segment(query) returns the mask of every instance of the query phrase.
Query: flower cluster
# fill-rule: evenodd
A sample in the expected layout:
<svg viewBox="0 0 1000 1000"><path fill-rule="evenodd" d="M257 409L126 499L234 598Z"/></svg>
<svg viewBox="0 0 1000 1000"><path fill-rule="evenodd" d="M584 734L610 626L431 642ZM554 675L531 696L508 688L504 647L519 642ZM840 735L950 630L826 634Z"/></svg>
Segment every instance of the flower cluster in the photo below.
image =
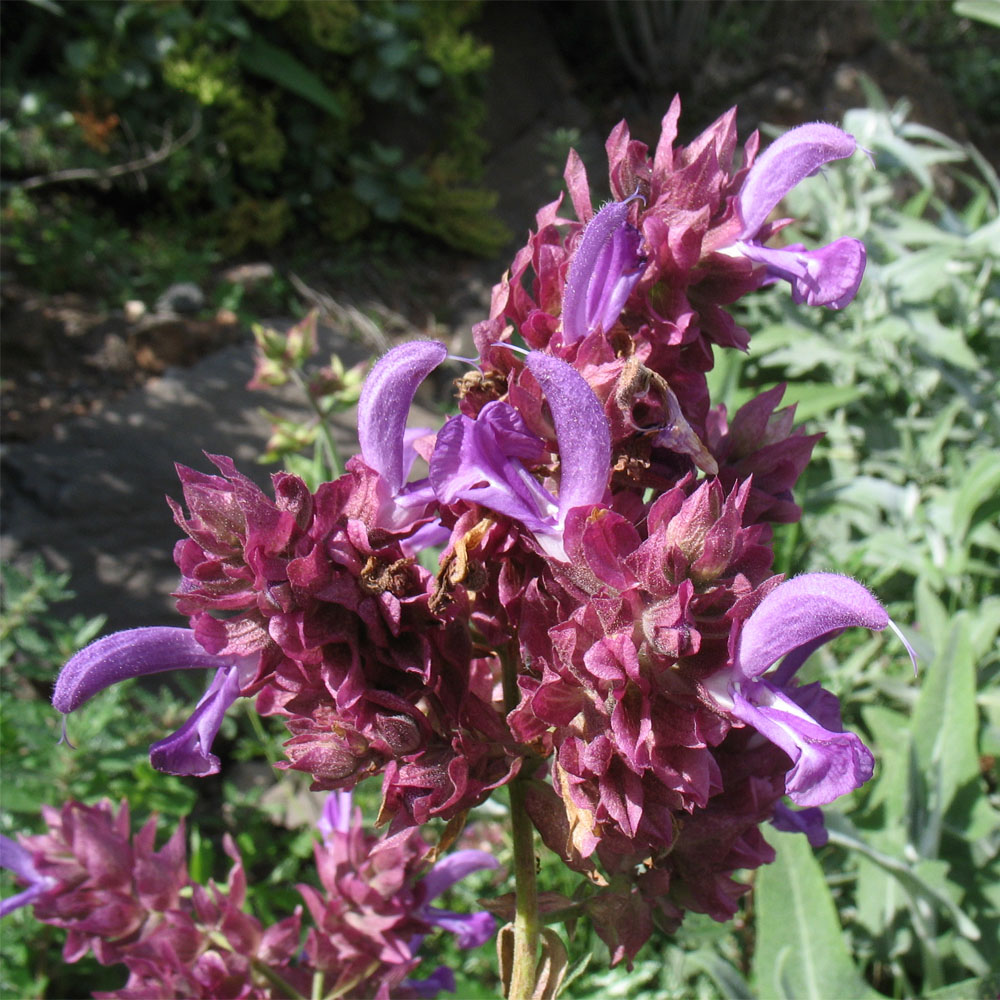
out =
<svg viewBox="0 0 1000 1000"><path fill-rule="evenodd" d="M459 412L437 429L406 427L418 385L448 356L445 345L428 340L400 344L379 360L364 383L358 406L359 451L343 476L311 493L294 475L275 475L273 500L218 456L219 476L180 469L185 508L173 506L185 538L174 553L183 578L176 599L190 629L141 629L102 639L73 659L59 678L53 704L65 713L121 677L180 667L215 667L215 679L187 726L152 749L156 766L177 773L209 773L220 766L209 748L224 711L239 696L256 695L258 712L284 716L291 734L285 766L311 773L317 788L349 788L367 774L383 775L383 814L400 833L433 817L456 817L520 774L532 819L549 847L595 883L585 906L618 959L634 955L656 921L671 928L691 909L726 920L743 889L731 875L772 859L758 826L769 819L823 840L820 806L868 780L873 758L855 734L842 732L837 700L817 685L797 685L795 673L815 647L851 625L881 630L890 622L878 601L856 581L823 573L785 581L772 574L771 524L799 518L791 492L816 440L794 427L794 408L779 409L781 388L761 394L732 416L710 403L706 377L718 348L746 349L749 338L725 307L768 282L787 280L796 302L841 309L857 292L866 262L863 244L846 236L821 249L768 245L790 221L769 218L791 186L857 149L853 137L828 124L793 129L759 155L756 133L747 141L737 168L734 110L685 147L675 144L680 103L674 100L653 153L619 124L607 142L613 200L595 213L583 164L571 153L565 176L576 220L561 216L562 197L538 212L536 228L493 293L490 316L473 329L478 358L457 384ZM440 549L437 574L424 569L418 555ZM319 927L331 919L318 902L309 902Z"/></svg>
<svg viewBox="0 0 1000 1000"><path fill-rule="evenodd" d="M123 964L130 976L122 990L100 996L127 999L309 996L322 983L324 996L389 998L434 997L441 989L456 989L450 969L439 968L423 981L408 978L420 962L417 952L425 936L439 927L455 934L460 947L477 947L493 935L493 918L486 914L461 915L430 906L430 901L471 872L498 866L492 856L476 850L457 851L431 867L425 861L430 848L414 829L381 840L365 832L348 792L329 796L319 824L323 839L314 846L322 890L302 884L298 888L314 921L300 950L302 910L267 928L245 911L246 879L239 851L227 835L224 849L233 862L225 888L192 882L187 869L183 821L160 849L155 851L155 816L132 838L127 802L116 811L108 800L93 807L70 801L60 809L43 808L49 831L15 841L0 838L0 862L30 886L3 903L2 914L32 903L36 919L67 930L64 959L71 964L91 952L102 965Z"/></svg>

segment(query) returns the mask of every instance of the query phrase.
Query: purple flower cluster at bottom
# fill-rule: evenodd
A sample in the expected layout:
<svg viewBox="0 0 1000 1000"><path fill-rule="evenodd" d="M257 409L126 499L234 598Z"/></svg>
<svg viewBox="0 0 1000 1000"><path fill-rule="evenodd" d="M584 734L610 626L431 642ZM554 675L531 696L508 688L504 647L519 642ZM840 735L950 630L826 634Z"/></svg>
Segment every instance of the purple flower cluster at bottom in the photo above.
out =
<svg viewBox="0 0 1000 1000"><path fill-rule="evenodd" d="M124 964L130 978L121 990L94 996L124 1000L254 998L311 995L319 977L325 995L401 1000L436 996L440 990L454 990L454 976L443 966L423 980L410 978L420 962L418 951L425 936L440 928L455 934L460 947L477 947L493 936L493 918L485 913L463 915L434 908L430 901L471 872L499 866L492 856L476 849L457 852L431 866L426 861L430 848L414 829L386 839L366 833L348 792L330 796L319 825L323 836L314 849L322 887L298 886L313 922L301 947L302 910L267 928L245 910L246 878L238 849L227 834L224 850L233 862L225 888L193 882L188 874L183 821L160 849L155 851L156 817L131 837L127 802L117 810L106 800L93 807L70 801L60 809L42 808L49 828L45 834L0 840L0 861L30 887L3 903L3 914L30 903L38 920L67 930L63 959L73 963L91 952L101 965Z"/></svg>

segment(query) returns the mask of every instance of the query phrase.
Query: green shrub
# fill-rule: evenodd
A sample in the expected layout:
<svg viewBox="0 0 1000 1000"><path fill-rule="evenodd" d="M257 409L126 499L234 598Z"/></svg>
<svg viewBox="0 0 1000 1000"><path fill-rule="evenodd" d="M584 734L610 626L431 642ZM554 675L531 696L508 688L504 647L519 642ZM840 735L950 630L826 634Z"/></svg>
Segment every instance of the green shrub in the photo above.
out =
<svg viewBox="0 0 1000 1000"><path fill-rule="evenodd" d="M152 223L169 226L177 243L234 252L327 234L342 242L375 227L404 225L464 252L492 255L508 236L491 214L494 198L480 186L484 74L492 53L466 30L477 3L273 1L117 0L108 3L16 4L7 14L0 86L5 115L0 132L0 161L8 183L3 212L10 257L45 290L93 284L93 268L65 269L87 245L121 263L120 237ZM50 238L42 251L35 240L40 215ZM49 257L66 258L50 271Z"/></svg>

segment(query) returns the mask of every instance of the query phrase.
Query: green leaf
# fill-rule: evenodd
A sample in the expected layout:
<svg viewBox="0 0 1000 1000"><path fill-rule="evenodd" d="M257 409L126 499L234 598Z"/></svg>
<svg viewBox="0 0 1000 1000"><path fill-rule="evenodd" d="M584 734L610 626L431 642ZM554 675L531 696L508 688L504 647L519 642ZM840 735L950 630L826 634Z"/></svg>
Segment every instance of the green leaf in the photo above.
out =
<svg viewBox="0 0 1000 1000"><path fill-rule="evenodd" d="M954 503L953 527L955 544L965 538L978 507L995 496L1000 492L1000 462L995 454L984 454L967 470Z"/></svg>
<svg viewBox="0 0 1000 1000"><path fill-rule="evenodd" d="M964 811L979 792L979 766L977 746L978 720L975 697L976 673L971 647L968 614L963 612L955 617L949 633L938 637L938 654L921 679L921 688L915 709L912 728L917 768L934 791L932 825L938 827L944 815L955 805Z"/></svg>
<svg viewBox="0 0 1000 1000"><path fill-rule="evenodd" d="M753 970L759 997L795 1000L827 1000L831 997L870 998L879 996L865 982L853 963L845 942L834 902L820 867L806 838L800 834L768 830L766 836L777 852L776 862L760 869L756 882L757 942Z"/></svg>
<svg viewBox="0 0 1000 1000"><path fill-rule="evenodd" d="M948 867L947 861L923 861L917 866L913 866L886 854L867 843L847 818L833 812L826 812L826 824L829 832L830 842L857 852L894 878L911 896L923 898L947 913L961 934L971 940L979 940L981 935L979 930L948 893L944 876Z"/></svg>
<svg viewBox="0 0 1000 1000"><path fill-rule="evenodd" d="M255 35L239 48L240 62L247 72L263 77L296 94L340 120L346 117L345 109L336 95L310 70L290 53L266 42L259 35Z"/></svg>
<svg viewBox="0 0 1000 1000"><path fill-rule="evenodd" d="M866 389L862 384L840 386L821 383L797 383L790 385L785 404L796 403L796 421L799 422L824 416L837 409L855 401L864 395Z"/></svg>
<svg viewBox="0 0 1000 1000"><path fill-rule="evenodd" d="M1000 0L956 0L953 6L953 11L956 16L970 18L1000 28Z"/></svg>
<svg viewBox="0 0 1000 1000"><path fill-rule="evenodd" d="M1000 971L980 978L967 979L960 982L948 985L924 994L925 1000L994 1000L1000 993Z"/></svg>
<svg viewBox="0 0 1000 1000"><path fill-rule="evenodd" d="M701 949L687 955L687 961L705 973L713 982L724 1000L753 1000L754 995L745 979L733 965L717 954L706 949Z"/></svg>

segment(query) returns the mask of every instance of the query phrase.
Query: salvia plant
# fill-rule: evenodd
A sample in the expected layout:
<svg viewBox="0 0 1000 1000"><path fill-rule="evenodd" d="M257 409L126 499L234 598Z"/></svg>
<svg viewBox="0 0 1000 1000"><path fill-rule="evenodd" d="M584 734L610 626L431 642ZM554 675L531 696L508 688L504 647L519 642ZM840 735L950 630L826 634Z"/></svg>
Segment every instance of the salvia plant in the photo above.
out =
<svg viewBox="0 0 1000 1000"><path fill-rule="evenodd" d="M489 316L472 329L476 355L456 383L458 411L436 428L407 427L417 389L450 355L445 344L423 339L394 346L370 369L357 401L359 450L337 478L311 486L288 471L274 474L269 496L223 456L210 456L215 474L180 467L177 607L189 625L133 629L100 638L72 657L57 678L52 705L65 716L124 679L177 670L209 671L210 682L187 722L149 748L153 767L170 775L212 775L222 766L211 746L229 709L242 698L288 727L281 770L304 772L328 798L315 853L320 885L298 887L305 907L267 926L243 908L246 877L235 845L227 888L201 884L188 874L181 826L157 852L153 821L131 835L127 808L71 802L44 811L48 832L3 842L3 862L22 883L4 911L30 904L39 920L67 929L66 961L87 954L130 971L120 997L427 997L453 984L447 968L417 972L424 938L444 928L465 948L495 936L505 997L555 997L569 967L566 942L553 926L588 923L607 945L611 965L631 964L654 930L675 934L688 913L729 922L747 888L744 874L776 860L761 828L771 823L800 854L828 841L822 807L868 783L876 762L860 736L842 724L839 697L798 674L812 654L846 629L895 630L912 659L914 654L878 598L854 578L823 570L789 578L774 572L775 529L801 517L792 491L819 437L798 429L777 385L731 412L711 398L707 377L719 355L747 350L752 336L728 308L766 285L783 282L800 308L843 310L857 294L866 267L866 246L849 233L815 246L786 240L774 211L792 189L829 164L862 156L853 135L822 122L791 129L761 152L754 132L738 154L734 108L685 147L676 143L680 104L674 99L652 151L619 124L606 142L612 201L595 210L583 162L571 152L564 175L575 220L563 214L563 196L538 211L535 229L494 291ZM497 865L493 855L471 847L451 853L469 813L504 786L508 793L513 891L465 915L438 909L430 902L469 873ZM364 832L348 794L363 778L381 777L380 838ZM536 882L537 837L570 873L558 892ZM269 350L271 365L295 364L305 328ZM434 820L440 833L431 847L417 829ZM772 882L760 905L776 906Z"/></svg>

